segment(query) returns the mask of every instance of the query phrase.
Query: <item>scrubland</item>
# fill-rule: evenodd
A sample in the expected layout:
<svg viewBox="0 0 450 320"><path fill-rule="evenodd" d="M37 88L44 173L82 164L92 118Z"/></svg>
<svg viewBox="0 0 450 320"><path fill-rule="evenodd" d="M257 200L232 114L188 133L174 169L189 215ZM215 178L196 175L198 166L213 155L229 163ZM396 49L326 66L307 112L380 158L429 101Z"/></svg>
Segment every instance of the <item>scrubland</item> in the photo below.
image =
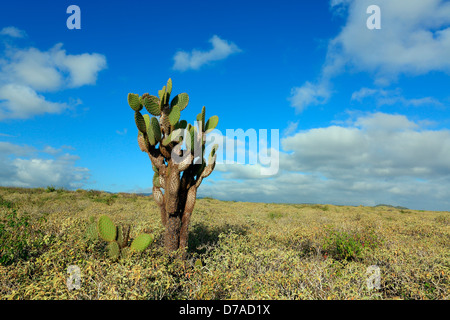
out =
<svg viewBox="0 0 450 320"><path fill-rule="evenodd" d="M159 209L151 197L123 193L115 194L90 190L69 191L50 187L34 189L2 187L0 193L0 299L128 299L324 299L450 299L450 213L412 210L388 206L362 207L298 204L276 204L229 202L206 198L197 200L191 222L187 260L183 261L169 257L163 247L164 230L160 222ZM131 238L144 231L154 235L154 242L142 253L114 262L109 259L102 240L91 240L86 237L86 229L92 216L97 219L102 214L108 215L116 224L127 223L132 226ZM67 285L69 276L68 269L72 264L80 269L80 288L69 290ZM379 288L368 288L368 282L374 284L374 273L368 272L370 265L379 268Z"/></svg>

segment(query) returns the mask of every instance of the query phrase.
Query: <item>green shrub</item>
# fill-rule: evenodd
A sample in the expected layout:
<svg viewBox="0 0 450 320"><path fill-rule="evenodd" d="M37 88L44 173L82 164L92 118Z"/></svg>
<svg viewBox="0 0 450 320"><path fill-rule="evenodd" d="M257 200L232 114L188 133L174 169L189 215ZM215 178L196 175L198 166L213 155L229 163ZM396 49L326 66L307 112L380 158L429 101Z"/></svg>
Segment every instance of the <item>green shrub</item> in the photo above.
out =
<svg viewBox="0 0 450 320"><path fill-rule="evenodd" d="M57 189L53 186L47 186L46 191L47 192L51 193L49 192L55 192L56 190Z"/></svg>
<svg viewBox="0 0 450 320"><path fill-rule="evenodd" d="M381 242L373 231L365 229L362 233L350 232L334 230L329 227L326 227L327 235L324 239L323 250L330 256L338 260L354 260L362 257L362 253L366 250L375 249Z"/></svg>
<svg viewBox="0 0 450 320"><path fill-rule="evenodd" d="M269 219L273 220L274 219L283 217L283 214L279 212L274 211L270 211L268 214Z"/></svg>
<svg viewBox="0 0 450 320"><path fill-rule="evenodd" d="M0 265L8 265L20 260L27 260L32 253L43 243L43 234L36 226L32 226L29 220L29 216L25 214L20 216L17 214L17 210L13 209L6 213L4 218L0 219Z"/></svg>

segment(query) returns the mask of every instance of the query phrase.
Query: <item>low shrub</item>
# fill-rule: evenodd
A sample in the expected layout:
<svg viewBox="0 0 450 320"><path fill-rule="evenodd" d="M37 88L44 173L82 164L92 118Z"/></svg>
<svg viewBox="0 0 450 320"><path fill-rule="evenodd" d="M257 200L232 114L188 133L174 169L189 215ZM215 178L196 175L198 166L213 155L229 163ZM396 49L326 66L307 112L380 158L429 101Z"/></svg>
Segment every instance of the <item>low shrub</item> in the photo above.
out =
<svg viewBox="0 0 450 320"><path fill-rule="evenodd" d="M20 260L26 260L41 247L44 241L44 234L38 227L30 223L30 217L26 214L19 216L16 209L12 209L7 212L3 218L0 218L0 265L9 265Z"/></svg>
<svg viewBox="0 0 450 320"><path fill-rule="evenodd" d="M366 229L360 233L356 232L350 232L335 230L329 227L326 228L327 235L324 239L323 250L330 256L337 260L354 260L362 257L362 253L366 250L372 250L378 247L381 242L373 231Z"/></svg>

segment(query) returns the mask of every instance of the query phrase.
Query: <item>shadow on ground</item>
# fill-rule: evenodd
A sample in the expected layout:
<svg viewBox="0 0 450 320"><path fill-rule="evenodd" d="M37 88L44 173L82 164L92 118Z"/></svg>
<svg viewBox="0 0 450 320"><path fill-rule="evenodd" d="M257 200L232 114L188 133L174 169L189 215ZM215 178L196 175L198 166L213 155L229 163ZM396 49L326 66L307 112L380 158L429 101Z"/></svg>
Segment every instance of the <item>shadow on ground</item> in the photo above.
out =
<svg viewBox="0 0 450 320"><path fill-rule="evenodd" d="M206 253L208 247L214 247L219 240L219 234L226 234L232 232L239 235L245 235L248 230L248 226L226 224L222 226L209 226L201 222L191 226L189 233L188 248L188 253L194 253L201 254Z"/></svg>

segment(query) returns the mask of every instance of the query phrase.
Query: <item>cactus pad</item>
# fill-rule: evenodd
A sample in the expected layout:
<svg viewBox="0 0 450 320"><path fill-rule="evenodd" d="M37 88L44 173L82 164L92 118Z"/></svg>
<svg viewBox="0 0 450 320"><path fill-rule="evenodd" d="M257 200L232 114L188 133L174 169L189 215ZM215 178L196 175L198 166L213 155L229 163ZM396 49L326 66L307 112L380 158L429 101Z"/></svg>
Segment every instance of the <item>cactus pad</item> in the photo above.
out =
<svg viewBox="0 0 450 320"><path fill-rule="evenodd" d="M146 131L146 123L144 118L140 112L138 111L136 111L135 114L135 119L136 125L139 131L143 133L147 132Z"/></svg>
<svg viewBox="0 0 450 320"><path fill-rule="evenodd" d="M115 240L116 238L117 232L117 228L109 217L105 215L103 215L99 218L98 223L98 230L101 237L103 239L106 241L111 242Z"/></svg>
<svg viewBox="0 0 450 320"><path fill-rule="evenodd" d="M149 95L143 99L143 102L146 109L149 113L155 116L159 116L161 114L161 110L159 100L156 96Z"/></svg>
<svg viewBox="0 0 450 320"><path fill-rule="evenodd" d="M177 106L179 107L180 111L184 110L187 106L189 101L189 97L187 93L180 93L172 99L170 106L172 107Z"/></svg>
<svg viewBox="0 0 450 320"><path fill-rule="evenodd" d="M205 129L205 133L208 133L215 129L218 124L219 120L218 116L213 116L206 122Z"/></svg>
<svg viewBox="0 0 450 320"><path fill-rule="evenodd" d="M113 260L117 260L119 257L120 253L120 249L118 243L115 241L111 242L110 242L107 247L109 257Z"/></svg>
<svg viewBox="0 0 450 320"><path fill-rule="evenodd" d="M143 233L136 237L131 244L130 249L131 249L138 252L143 252L150 244L153 240L153 236L149 234Z"/></svg>
<svg viewBox="0 0 450 320"><path fill-rule="evenodd" d="M127 98L129 106L135 111L140 111L142 108L141 101L140 103L139 95L131 93L129 93Z"/></svg>
<svg viewBox="0 0 450 320"><path fill-rule="evenodd" d="M95 217L90 217L91 222L88 226L85 235L88 240L94 241L98 240L98 230L97 225L94 220L93 222L92 219Z"/></svg>
<svg viewBox="0 0 450 320"><path fill-rule="evenodd" d="M175 126L178 122L180 118L180 110L178 106L173 106L171 110L168 117L169 117L169 121L172 126Z"/></svg>
<svg viewBox="0 0 450 320"><path fill-rule="evenodd" d="M152 117L150 123L150 125L152 129L154 136L156 142L162 141L161 140L161 131L160 126L158 120L154 117Z"/></svg>

